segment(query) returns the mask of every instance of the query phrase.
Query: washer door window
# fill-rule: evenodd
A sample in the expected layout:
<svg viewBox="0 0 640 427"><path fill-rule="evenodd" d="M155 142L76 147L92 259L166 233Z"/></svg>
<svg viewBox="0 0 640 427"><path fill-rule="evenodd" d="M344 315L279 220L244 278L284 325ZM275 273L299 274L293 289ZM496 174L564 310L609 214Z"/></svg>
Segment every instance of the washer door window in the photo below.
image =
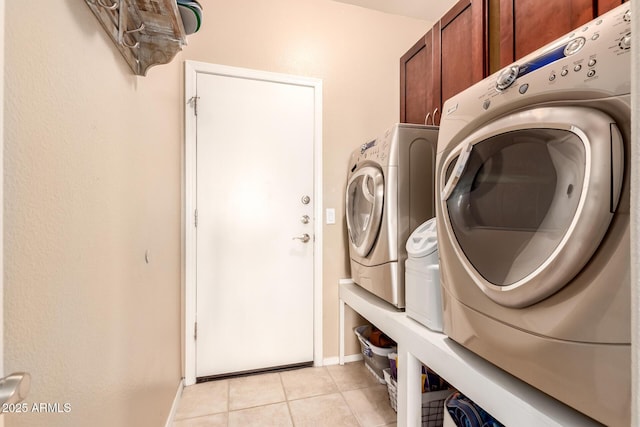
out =
<svg viewBox="0 0 640 427"><path fill-rule="evenodd" d="M366 166L357 170L348 181L346 192L346 217L349 236L352 249L361 257L366 257L373 247L381 226L384 191L384 179L380 169L373 166Z"/></svg>
<svg viewBox="0 0 640 427"><path fill-rule="evenodd" d="M540 301L563 287L584 267L599 245L607 230L620 195L623 170L623 147L621 135L611 118L598 111L580 108L541 108L516 114L497 121L469 137L450 157L444 169L442 201L448 217L447 226L459 256L477 285L493 300L505 306L522 307Z"/></svg>

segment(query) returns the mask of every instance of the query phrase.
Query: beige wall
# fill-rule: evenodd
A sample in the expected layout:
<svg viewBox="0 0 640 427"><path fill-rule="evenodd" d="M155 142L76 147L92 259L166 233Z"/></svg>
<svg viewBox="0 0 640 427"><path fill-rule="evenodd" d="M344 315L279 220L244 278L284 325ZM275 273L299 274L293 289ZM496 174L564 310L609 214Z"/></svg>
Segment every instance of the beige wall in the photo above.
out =
<svg viewBox="0 0 640 427"><path fill-rule="evenodd" d="M347 238L344 222L344 189L349 155L356 146L376 136L399 119L399 58L431 27L428 22L383 13L328 0L275 0L255 2L211 0L205 6L205 25L200 32L188 38L188 45L181 54L186 59L319 78L323 80L324 208L336 208L337 225L324 225L324 325L324 357L330 358L338 356L338 280L349 276L348 255L345 251ZM352 338L347 354L358 352L356 340Z"/></svg>
<svg viewBox="0 0 640 427"><path fill-rule="evenodd" d="M182 61L186 59L321 78L324 83L324 206L336 208L338 224L324 227L324 356L330 358L338 356L338 279L349 276L343 213L344 183L349 153L357 145L380 133L398 119L398 59L427 29L427 22L384 14L328 0L206 1L204 27L171 64L151 68L147 77L135 77L82 0L51 1L25 0L6 5L5 138L4 165L5 253L5 371L28 370L34 377L28 403L71 403L70 414L28 414L7 416L7 426L161 426L166 419L181 376L180 343L181 257ZM350 352L358 351L353 339ZM144 261L148 250L151 263Z"/></svg>
<svg viewBox="0 0 640 427"><path fill-rule="evenodd" d="M50 1L28 0L6 3L5 138L5 229L5 371L30 370L33 380L28 403L71 403L70 414L26 414L7 416L7 426L161 426L165 423L181 377L180 342L180 262L181 128L179 88L182 80L179 63L153 69L146 78L135 78L83 0ZM149 251L151 263L145 263L145 251Z"/></svg>

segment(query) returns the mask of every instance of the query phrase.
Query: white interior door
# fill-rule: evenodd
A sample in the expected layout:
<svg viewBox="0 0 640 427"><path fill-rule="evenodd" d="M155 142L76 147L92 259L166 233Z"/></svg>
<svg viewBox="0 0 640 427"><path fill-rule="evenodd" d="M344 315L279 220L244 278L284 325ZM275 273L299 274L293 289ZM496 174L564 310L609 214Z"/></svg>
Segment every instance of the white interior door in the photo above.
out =
<svg viewBox="0 0 640 427"><path fill-rule="evenodd" d="M314 361L314 166L315 104L313 87L264 79L218 74L198 73L197 78L197 144L196 313L197 328L196 349L196 377L204 377Z"/></svg>

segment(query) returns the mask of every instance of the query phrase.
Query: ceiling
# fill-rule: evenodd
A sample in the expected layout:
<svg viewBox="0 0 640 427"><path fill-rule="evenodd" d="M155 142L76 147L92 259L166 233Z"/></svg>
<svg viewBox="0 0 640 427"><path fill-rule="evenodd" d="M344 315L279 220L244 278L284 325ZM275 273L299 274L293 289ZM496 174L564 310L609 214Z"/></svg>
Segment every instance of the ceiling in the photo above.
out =
<svg viewBox="0 0 640 427"><path fill-rule="evenodd" d="M389 13L420 19L432 22L439 20L444 14L448 10L455 4L456 0L334 0L341 2Z"/></svg>

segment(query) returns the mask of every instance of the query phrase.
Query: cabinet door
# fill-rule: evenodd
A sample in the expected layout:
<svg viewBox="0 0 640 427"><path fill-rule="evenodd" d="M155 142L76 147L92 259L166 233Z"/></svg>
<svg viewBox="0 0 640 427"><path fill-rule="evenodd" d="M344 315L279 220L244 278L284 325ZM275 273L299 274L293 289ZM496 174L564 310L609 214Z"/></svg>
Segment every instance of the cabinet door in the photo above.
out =
<svg viewBox="0 0 640 427"><path fill-rule="evenodd" d="M450 11L446 13L436 26L436 45L440 50L437 56L440 62L437 75L440 83L440 99L435 114L437 118L435 124L439 124L442 104L449 98L476 83L488 75L488 61L487 4L486 0L460 0Z"/></svg>
<svg viewBox="0 0 640 427"><path fill-rule="evenodd" d="M425 124L427 120L427 115L432 109L434 102L434 77L433 56L434 52L433 31L431 30L416 43L406 54L401 57L400 64L400 121L406 123Z"/></svg>
<svg viewBox="0 0 640 427"><path fill-rule="evenodd" d="M626 1L618 0L597 0L597 14L598 16L603 14L620 5Z"/></svg>
<svg viewBox="0 0 640 427"><path fill-rule="evenodd" d="M591 20L596 16L594 12L595 0L569 0L546 2L541 2L537 0L500 0L500 29L501 35L500 50L501 66L506 66L522 57L547 44Z"/></svg>

